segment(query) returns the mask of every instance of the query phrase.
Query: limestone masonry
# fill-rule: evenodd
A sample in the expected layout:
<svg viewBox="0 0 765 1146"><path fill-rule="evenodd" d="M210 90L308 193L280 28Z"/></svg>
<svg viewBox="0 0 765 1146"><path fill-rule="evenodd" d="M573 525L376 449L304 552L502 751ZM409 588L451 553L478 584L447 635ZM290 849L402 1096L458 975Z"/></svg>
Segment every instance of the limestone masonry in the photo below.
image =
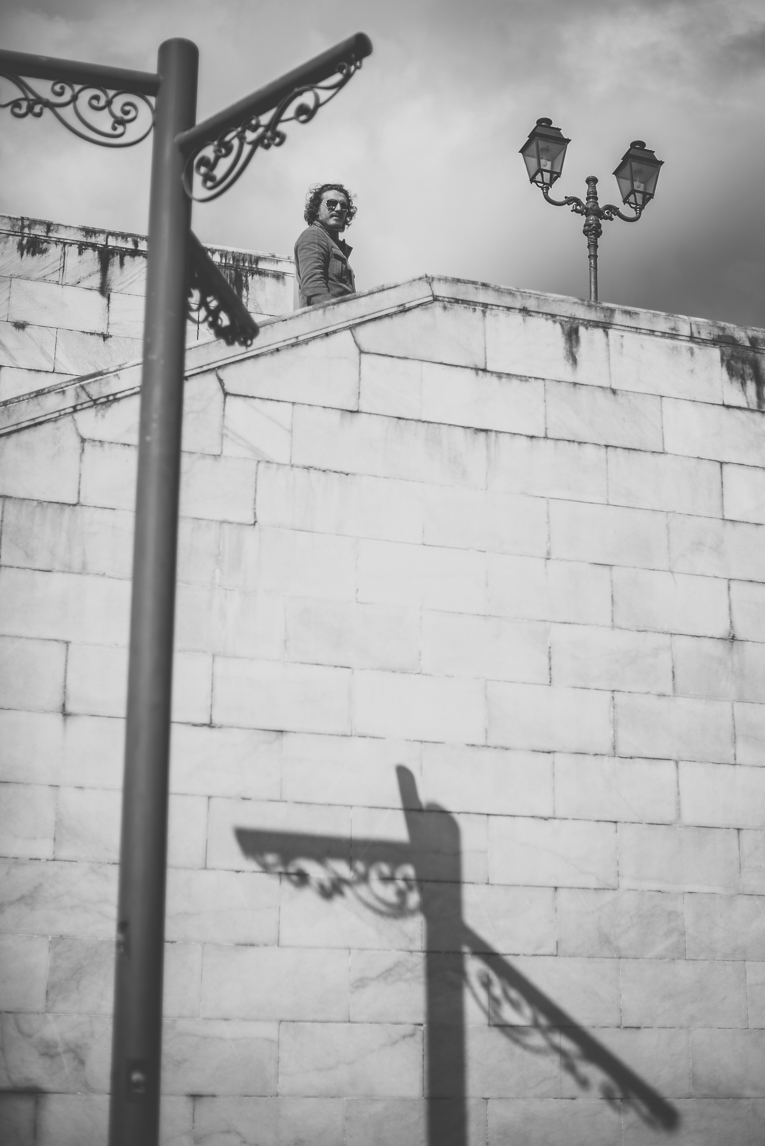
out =
<svg viewBox="0 0 765 1146"><path fill-rule="evenodd" d="M275 315L248 351L195 341L187 355L168 894L162 1141L169 1146L424 1146L428 1142L426 1094L454 1129L444 1146L762 1146L765 1127L765 332L429 276L292 314L289 262L259 255L248 284L251 309ZM1 1021L0 1140L26 1146L102 1146L105 1135L139 381L140 266L127 241L6 224L0 343L0 687Z"/></svg>

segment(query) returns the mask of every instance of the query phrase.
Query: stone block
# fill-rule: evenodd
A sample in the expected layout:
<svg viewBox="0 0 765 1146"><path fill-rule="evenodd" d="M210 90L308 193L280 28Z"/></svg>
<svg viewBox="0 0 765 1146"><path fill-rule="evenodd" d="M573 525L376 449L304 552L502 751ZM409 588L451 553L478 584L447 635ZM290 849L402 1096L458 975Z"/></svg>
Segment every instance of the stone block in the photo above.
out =
<svg viewBox="0 0 765 1146"><path fill-rule="evenodd" d="M543 1035L521 1040L517 1036L517 1028L473 1025L467 1028L466 1050L467 1076L466 1092L470 1098L503 1098L556 1097L560 1094L561 1070L557 1039L551 1047Z"/></svg>
<svg viewBox="0 0 765 1146"><path fill-rule="evenodd" d="M683 900L680 894L623 890L613 891L579 888L575 889L559 888L557 892L557 917L560 954L568 956L652 959L681 959L686 955L683 923Z"/></svg>
<svg viewBox="0 0 765 1146"><path fill-rule="evenodd" d="M223 448L224 420L224 397L221 385L215 376L202 374L187 378L184 385L183 406L182 446L183 452L202 454L219 455Z"/></svg>
<svg viewBox="0 0 765 1146"><path fill-rule="evenodd" d="M669 519L669 533L671 568L679 572L694 573L714 577L729 578L765 582L765 529L757 525L671 515Z"/></svg>
<svg viewBox="0 0 765 1146"><path fill-rule="evenodd" d="M226 399L223 433L223 453L228 456L252 458L277 463L289 463L291 451L292 407L289 403L264 399L240 397L230 394Z"/></svg>
<svg viewBox="0 0 765 1146"><path fill-rule="evenodd" d="M58 283L61 279L63 244L41 240L24 233L23 228L21 232L3 234L0 238L0 277L18 277L28 280L44 280ZM14 220L17 226L24 227L23 221Z"/></svg>
<svg viewBox="0 0 765 1146"><path fill-rule="evenodd" d="M286 657L292 661L400 671L417 671L420 666L420 618L417 610L391 605L300 599L287 602L286 609Z"/></svg>
<svg viewBox="0 0 765 1146"><path fill-rule="evenodd" d="M733 705L736 742L736 763L747 765L760 766L765 765L765 707L758 705L737 703Z"/></svg>
<svg viewBox="0 0 765 1146"><path fill-rule="evenodd" d="M353 696L353 729L360 735L394 737L408 739L481 743L485 741L486 711L483 685L478 681L403 673L362 670L355 673Z"/></svg>
<svg viewBox="0 0 765 1146"><path fill-rule="evenodd" d="M196 583L209 585L214 582L218 568L220 538L225 528L217 522L198 519L185 518L179 519L178 543L177 574L179 583Z"/></svg>
<svg viewBox="0 0 765 1146"><path fill-rule="evenodd" d="M342 1099L302 1098L276 1098L200 1097L194 1101L194 1129L200 1144L225 1143L228 1138L243 1146L334 1146L343 1140L344 1103Z"/></svg>
<svg viewBox="0 0 765 1146"><path fill-rule="evenodd" d="M1 877L0 894L3 910L0 916L0 929L10 933L63 934L113 938L116 907L117 869L111 866L68 863L2 860L0 864Z"/></svg>
<svg viewBox="0 0 765 1146"><path fill-rule="evenodd" d="M558 754L555 759L555 814L564 818L637 822L672 823L676 817L677 786L674 761L666 761Z"/></svg>
<svg viewBox="0 0 765 1146"><path fill-rule="evenodd" d="M644 696L633 694L616 694L615 699L615 712L617 753L621 756L634 756L697 760L726 763L734 761L733 727L731 705L723 701L703 700L678 697Z"/></svg>
<svg viewBox="0 0 765 1146"><path fill-rule="evenodd" d="M589 444L503 434L491 434L489 440L488 488L512 493L563 498L592 502L607 502L607 474L606 451L603 447Z"/></svg>
<svg viewBox="0 0 765 1146"><path fill-rule="evenodd" d="M432 806L423 810L412 811L405 817L402 809L354 808L352 820L352 860L362 863L368 860L370 841L379 841L385 855L385 846L396 845L407 849L410 859L407 863L414 867L420 880L444 884L442 898L449 895L448 889L460 877L468 884L485 884L487 880L487 816L462 813L455 815ZM447 903L445 914L450 910Z"/></svg>
<svg viewBox="0 0 765 1146"><path fill-rule="evenodd" d="M279 1093L287 1095L355 1097L399 1096L416 1098L422 1094L423 1033L421 1028L406 1024L358 1023L296 1023L280 1024Z"/></svg>
<svg viewBox="0 0 765 1146"><path fill-rule="evenodd" d="M49 388L63 384L70 380L72 376L68 374L58 373L52 373L47 370L32 370L9 366L1 366L0 371L0 401L5 402L11 399L30 395ZM3 287L0 283L0 294Z"/></svg>
<svg viewBox="0 0 765 1146"><path fill-rule="evenodd" d="M728 583L721 579L660 571L614 568L612 572L614 624L621 628L717 637L728 637L730 630Z"/></svg>
<svg viewBox="0 0 765 1146"><path fill-rule="evenodd" d="M0 742L3 746L0 755L0 781L43 785L54 784L59 780L64 752L64 719L59 713L37 713L8 710L0 710Z"/></svg>
<svg viewBox="0 0 765 1146"><path fill-rule="evenodd" d="M500 618L425 611L422 618L422 671L429 674L485 679L547 683L549 678L548 650L549 626L542 622L505 620Z"/></svg>
<svg viewBox="0 0 765 1146"><path fill-rule="evenodd" d="M299 848L302 837L324 835L343 842L341 850L346 859L350 855L351 813L348 807L326 805L290 804L275 801L261 802L237 799L211 798L209 811L207 867L249 871L264 870L262 866L247 851L247 843L240 844L237 833L248 830L286 833L290 838L297 837L295 846ZM266 869L272 873L290 871L291 858L273 854ZM301 945L285 941L281 932L280 937L285 946ZM335 946L335 944L316 944L320 946Z"/></svg>
<svg viewBox="0 0 765 1146"><path fill-rule="evenodd" d="M19 1094L7 1093L0 1096L0 1137L6 1146L32 1146L35 1138L36 1104L36 1096L32 1094Z"/></svg>
<svg viewBox="0 0 765 1146"><path fill-rule="evenodd" d="M130 338L137 340L143 338L145 310L145 300L139 295L115 291L110 293L108 315L108 333L114 337Z"/></svg>
<svg viewBox="0 0 765 1146"><path fill-rule="evenodd" d="M670 638L664 635L601 627L589 627L568 624L551 626L551 677L553 684L591 689L615 689L632 692L665 693L672 691L672 651Z"/></svg>
<svg viewBox="0 0 765 1146"><path fill-rule="evenodd" d="M48 971L48 942L47 937L5 934L0 936L0 1010L16 1012L41 1012L45 1006L45 994Z"/></svg>
<svg viewBox="0 0 765 1146"><path fill-rule="evenodd" d="M127 691L127 650L102 646L70 646L67 665L66 708L68 713L97 716L124 716ZM210 718L212 658L207 654L182 652L174 657L173 692L173 719L187 723L208 723Z"/></svg>
<svg viewBox="0 0 765 1146"><path fill-rule="evenodd" d="M221 368L219 372L226 393L252 398L263 398L351 410L358 409L359 353L350 331L341 331L321 338L244 358Z"/></svg>
<svg viewBox="0 0 765 1146"><path fill-rule="evenodd" d="M345 1146L398 1146L401 1142L410 1146L428 1146L428 1118L432 1100L395 1098L374 1100L352 1099L345 1102ZM482 1100L470 1100L466 1102L467 1137L466 1142L483 1145L486 1141L486 1103ZM443 1103L450 1110L450 1098L434 1100L438 1104ZM439 1118L441 1124L451 1124L447 1115L446 1119ZM453 1126L460 1126L460 1121L455 1116Z"/></svg>
<svg viewBox="0 0 765 1146"><path fill-rule="evenodd" d="M590 385L571 385L560 382L547 382L545 386L547 431L549 437L632 449L662 451L662 435L661 403L658 397L627 393Z"/></svg>
<svg viewBox="0 0 765 1146"><path fill-rule="evenodd" d="M758 947L758 961L746 963L747 989L747 997L749 1020L749 1027L759 1029L765 1027L765 964L761 958L760 950ZM761 918L761 909L758 913L758 925Z"/></svg>
<svg viewBox="0 0 765 1146"><path fill-rule="evenodd" d="M761 1115L755 1112L756 1103L746 1100L715 1100L695 1098L691 1100L681 1100L673 1104L680 1119L675 1140L679 1146L716 1146L723 1141L728 1146L750 1146L751 1142L756 1142L762 1126ZM625 1110L624 1125L624 1146L648 1146L655 1137L655 1131L648 1127L637 1113Z"/></svg>
<svg viewBox="0 0 765 1146"><path fill-rule="evenodd" d="M10 322L33 323L39 326L68 329L101 334L106 334L109 311L106 298L96 291L55 284L51 282L28 280L16 278L12 282L8 317Z"/></svg>
<svg viewBox="0 0 765 1146"><path fill-rule="evenodd" d="M557 926L555 916L555 893L553 888L509 886L494 884L463 884L463 917L466 923L500 954L517 955L555 955L557 948ZM436 888L434 902L438 903L438 892Z"/></svg>
<svg viewBox="0 0 765 1146"><path fill-rule="evenodd" d="M357 596L359 601L384 603L463 613L486 613L486 555L472 550L409 545L383 541L361 540L358 544Z"/></svg>
<svg viewBox="0 0 765 1146"><path fill-rule="evenodd" d="M610 693L583 689L489 682L487 688L488 725L487 738L489 745L546 751L571 750L577 752L610 753L613 745L612 707Z"/></svg>
<svg viewBox="0 0 765 1146"><path fill-rule="evenodd" d="M687 892L691 891L729 893L739 891L739 859L737 833L731 830L634 824L620 824L618 828L620 886L627 888Z"/></svg>
<svg viewBox="0 0 765 1146"><path fill-rule="evenodd" d="M617 1113L605 1100L535 1099L495 1099L488 1100L488 1146L500 1146L513 1141L523 1142L525 1146L620 1146L621 1130Z"/></svg>
<svg viewBox="0 0 765 1146"><path fill-rule="evenodd" d="M487 560L488 613L495 615L585 624L608 625L611 620L611 577L609 568L576 562L543 560L539 558L489 554Z"/></svg>
<svg viewBox="0 0 765 1146"><path fill-rule="evenodd" d="M745 969L742 963L694 960L625 960L621 964L622 1022L627 1026L650 1027L742 1027L747 1025Z"/></svg>
<svg viewBox="0 0 765 1146"><path fill-rule="evenodd" d="M559 1007L572 1019L587 1027L615 1027L620 1021L619 963L613 959L575 958L554 956L521 956L513 960L513 967ZM490 1021L495 1025L516 1027L515 1018L507 1007L501 1014L492 1016ZM517 1019L517 1026L526 1026L529 1014L522 1008Z"/></svg>
<svg viewBox="0 0 765 1146"><path fill-rule="evenodd" d="M765 641L765 615L763 611L765 604L765 585L743 581L730 581L730 597L732 621L732 633L740 641Z"/></svg>
<svg viewBox="0 0 765 1146"><path fill-rule="evenodd" d="M83 438L90 440L136 446L138 442L140 393L132 393L125 397L119 397L73 412L73 418L78 431Z"/></svg>
<svg viewBox="0 0 765 1146"><path fill-rule="evenodd" d="M80 477L80 440L71 419L67 418L30 428L4 438L0 458L0 496L70 503L77 502Z"/></svg>
<svg viewBox="0 0 765 1146"><path fill-rule="evenodd" d="M3 708L55 712L61 711L64 691L64 676L66 661L66 646L59 642L26 639L17 637L0 637L0 704Z"/></svg>
<svg viewBox="0 0 765 1146"><path fill-rule="evenodd" d="M284 655L285 637L284 603L281 598L268 595L197 585L181 585L176 590L175 649L215 653L233 656L253 656L278 659Z"/></svg>
<svg viewBox="0 0 765 1146"><path fill-rule="evenodd" d="M512 374L604 386L609 386L608 350L605 329L586 326L572 318L532 314L504 309L489 309L486 314L486 369Z"/></svg>
<svg viewBox="0 0 765 1146"><path fill-rule="evenodd" d="M295 731L338 733L350 732L351 710L351 675L349 670L331 667L216 657L213 684L213 718L215 723L240 727Z"/></svg>
<svg viewBox="0 0 765 1146"><path fill-rule="evenodd" d="M55 822L55 789L46 786L7 783L2 785L0 809L0 854L11 857L48 859L53 857L53 833Z"/></svg>
<svg viewBox="0 0 765 1146"><path fill-rule="evenodd" d="M665 449L670 453L754 466L765 466L765 443L762 432L762 412L707 405L699 402L691 403L666 399L663 404L664 436Z"/></svg>
<svg viewBox="0 0 765 1146"><path fill-rule="evenodd" d="M725 517L734 520L761 524L765 523L765 513L762 500L765 490L765 472L750 465L726 464L722 466L724 495Z"/></svg>
<svg viewBox="0 0 765 1146"><path fill-rule="evenodd" d="M24 1014L0 1016L0 1037L3 1053L0 1069L0 1086L5 1090L102 1093L107 1095L109 1086L110 1022L103 1016L93 1016Z"/></svg>
<svg viewBox="0 0 765 1146"><path fill-rule="evenodd" d="M107 577L130 578L132 570L132 550L133 516L126 512L24 500L8 499L4 507L2 537L2 565L72 573L99 574Z"/></svg>
<svg viewBox="0 0 765 1146"><path fill-rule="evenodd" d="M369 537L417 543L422 539L422 487L412 482L357 475L350 475L260 463L258 472L255 514L260 524L356 537Z"/></svg>
<svg viewBox="0 0 765 1146"><path fill-rule="evenodd" d="M552 757L547 754L447 744L424 744L422 752L422 802L435 802L451 812L470 812L493 815L549 816L553 814L553 772ZM470 784L465 783L466 774L470 776Z"/></svg>
<svg viewBox="0 0 765 1146"><path fill-rule="evenodd" d="M553 558L588 561L603 564L643 568L666 569L669 564L665 515L659 512L611 506L590 505L576 502L552 501L550 506L551 554Z"/></svg>
<svg viewBox="0 0 765 1146"><path fill-rule="evenodd" d="M144 250L118 248L110 246L86 247L67 243L64 247L64 255L62 281L66 284L92 289L102 289L108 292L115 291L131 293L142 296L145 292L146 268L146 255Z"/></svg>
<svg viewBox="0 0 765 1146"><path fill-rule="evenodd" d="M122 645L127 644L129 625L130 584L126 581L100 576L10 568L0 570L0 631L19 636L93 644Z"/></svg>
<svg viewBox="0 0 765 1146"><path fill-rule="evenodd" d="M205 727L177 723L172 729L171 750L171 792L204 796L233 796L265 800L279 798L282 739L279 733L246 729Z"/></svg>
<svg viewBox="0 0 765 1146"><path fill-rule="evenodd" d="M722 517L722 487L719 463L659 453L643 453L636 450L610 449L608 453L609 502L617 505L658 510L668 510L710 517Z"/></svg>
<svg viewBox="0 0 765 1146"><path fill-rule="evenodd" d="M758 828L765 822L765 772L759 767L726 766L719 764L681 763L679 767L680 815L683 823L717 827Z"/></svg>
<svg viewBox="0 0 765 1146"><path fill-rule="evenodd" d="M173 942L267 945L278 943L279 879L263 873L204 870L190 870L172 867L168 870L166 939Z"/></svg>
<svg viewBox="0 0 765 1146"><path fill-rule="evenodd" d="M361 373L360 409L369 412L433 422L544 436L544 387L538 380L508 378L478 370L364 354L362 358Z"/></svg>
<svg viewBox="0 0 765 1146"><path fill-rule="evenodd" d="M92 334L77 330L58 329L55 333L55 370L75 376L109 370L127 363L140 362L142 354L142 336L120 337L110 334Z"/></svg>
<svg viewBox="0 0 765 1146"><path fill-rule="evenodd" d="M123 767L125 732L124 721L120 719L70 715L62 718L63 732L61 771L61 783L70 787L121 789L123 782Z"/></svg>
<svg viewBox="0 0 765 1146"><path fill-rule="evenodd" d="M765 1097L765 1030L732 1030L701 1029L691 1032L691 1047L694 1093L700 1097Z"/></svg>
<svg viewBox="0 0 765 1146"><path fill-rule="evenodd" d="M424 517L423 538L425 544L546 557L548 550L547 504L542 498L533 498L489 491L428 486L424 490L423 513Z"/></svg>
<svg viewBox="0 0 765 1146"><path fill-rule="evenodd" d="M616 830L613 824L548 819L544 820L518 817L489 817L489 878L492 883L555 887L617 887L617 861Z"/></svg>
<svg viewBox="0 0 765 1146"><path fill-rule="evenodd" d="M163 1092L172 1095L267 1095L276 1093L278 1027L276 1023L227 1020L207 1020L178 1018L166 1021L163 1034L163 1059L162 1068Z"/></svg>
<svg viewBox="0 0 765 1146"><path fill-rule="evenodd" d="M281 887L279 937L281 945L290 946L421 952L423 926L421 913L385 915L372 909L357 896L337 896L332 899L323 898L311 887L301 888L283 880Z"/></svg>
<svg viewBox="0 0 765 1146"><path fill-rule="evenodd" d="M652 336L645 333L611 328L608 333L611 385L616 388L701 402L722 403L722 375L719 347L693 344L689 341Z"/></svg>
<svg viewBox="0 0 765 1146"><path fill-rule="evenodd" d="M377 807L401 807L401 797L396 776L396 766L400 764L407 768L420 780L420 745L409 741L343 736L319 736L289 733L284 736L282 767L282 798L291 802Z"/></svg>
<svg viewBox="0 0 765 1146"><path fill-rule="evenodd" d="M30 370L49 371L54 370L54 360L57 332L42 326L0 321L0 367L11 367ZM64 373L70 373L63 364L59 369Z"/></svg>
<svg viewBox="0 0 765 1146"><path fill-rule="evenodd" d="M741 890L746 893L765 894L765 832L756 830L742 830L739 832L740 844L741 880Z"/></svg>
<svg viewBox="0 0 765 1146"><path fill-rule="evenodd" d="M80 489L80 500L82 504L133 511L135 507L135 492L137 465L137 449L129 446L86 441L82 453L82 463Z"/></svg>
<svg viewBox="0 0 765 1146"><path fill-rule="evenodd" d="M353 333L356 343L363 353L388 355L394 357L480 368L491 367L486 361L484 333L484 315L482 310L466 306L445 305L437 302L403 312L381 317L354 327Z"/></svg>
<svg viewBox="0 0 765 1146"><path fill-rule="evenodd" d="M633 1072L673 1106L676 1098L692 1095L688 1030L659 1027L638 1029L623 1027L602 1028L593 1033L603 1049L622 1061ZM615 1097L620 1095L627 1099L631 1097L630 1087L611 1077L603 1067L596 1050L590 1059L580 1060L579 1072L564 1071L562 1082L563 1097L580 1099L588 1093L604 1093L604 1087ZM565 1029L562 1033L562 1054L575 1052ZM641 1106L641 1114L644 1119L649 1107L647 1103ZM621 1108L626 1113L632 1104L626 1101ZM656 1125L652 1124L651 1130L655 1142Z"/></svg>
<svg viewBox="0 0 765 1146"><path fill-rule="evenodd" d="M216 521L254 523L256 461L248 458L215 457L203 454L183 454L181 473L180 512L182 516L209 519Z"/></svg>
<svg viewBox="0 0 765 1146"><path fill-rule="evenodd" d="M300 948L223 946L208 944L204 949L202 973L201 1012L202 1017L315 1022L342 1022L348 1020L349 998L349 960L346 951Z"/></svg>
<svg viewBox="0 0 765 1146"><path fill-rule="evenodd" d="M675 692L686 695L756 702L762 698L765 684L765 645L745 641L717 640L678 636L673 639L673 654L675 674Z"/></svg>
<svg viewBox="0 0 765 1146"><path fill-rule="evenodd" d="M355 598L356 575L356 542L351 538L282 529L265 528L259 525L255 531L223 526L221 538L220 579L223 586L294 597L351 601Z"/></svg>
<svg viewBox="0 0 765 1146"><path fill-rule="evenodd" d="M765 960L765 904L762 897L751 895L686 894L685 899L685 914L687 957L691 959L726 960Z"/></svg>
<svg viewBox="0 0 765 1146"><path fill-rule="evenodd" d="M438 485L484 488L486 484L486 434L465 428L391 419L370 414L353 414L318 407L296 406L293 417L292 461L295 465L396 479L430 482Z"/></svg>

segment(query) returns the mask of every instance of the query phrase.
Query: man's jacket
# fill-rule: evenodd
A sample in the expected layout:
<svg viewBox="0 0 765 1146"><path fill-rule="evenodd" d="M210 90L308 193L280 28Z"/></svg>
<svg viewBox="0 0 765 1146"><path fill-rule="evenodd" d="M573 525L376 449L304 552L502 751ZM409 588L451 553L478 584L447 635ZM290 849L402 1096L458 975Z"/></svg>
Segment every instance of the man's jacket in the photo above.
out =
<svg viewBox="0 0 765 1146"><path fill-rule="evenodd" d="M301 233L295 245L295 255L298 289L299 307L322 304L355 292L355 279L348 261L352 248L338 237L336 241L320 222L315 221Z"/></svg>

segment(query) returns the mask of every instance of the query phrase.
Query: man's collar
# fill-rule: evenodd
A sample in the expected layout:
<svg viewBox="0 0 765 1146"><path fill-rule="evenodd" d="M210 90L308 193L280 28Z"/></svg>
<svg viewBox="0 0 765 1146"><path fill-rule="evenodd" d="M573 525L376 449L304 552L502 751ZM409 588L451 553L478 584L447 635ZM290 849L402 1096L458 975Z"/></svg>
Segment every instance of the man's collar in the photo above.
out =
<svg viewBox="0 0 765 1146"><path fill-rule="evenodd" d="M350 245L341 238L340 237L339 232L336 236L331 229L330 229L317 218L312 225L319 226L330 238L335 243L340 247L344 254L349 255L354 248Z"/></svg>

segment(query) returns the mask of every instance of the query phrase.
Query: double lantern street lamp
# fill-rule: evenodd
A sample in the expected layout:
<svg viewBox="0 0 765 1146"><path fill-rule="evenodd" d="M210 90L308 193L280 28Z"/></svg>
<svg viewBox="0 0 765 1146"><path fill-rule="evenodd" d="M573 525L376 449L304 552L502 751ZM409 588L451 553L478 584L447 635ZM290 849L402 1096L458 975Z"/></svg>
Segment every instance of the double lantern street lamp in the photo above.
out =
<svg viewBox="0 0 765 1146"><path fill-rule="evenodd" d="M644 209L654 196L660 169L663 163L641 140L633 141L614 172L624 204L633 210L633 215L626 215L613 204L599 205L596 188L598 180L595 176L587 176L586 181L588 189L585 202L575 196L566 196L562 201L550 197L550 190L561 174L569 139L547 118L539 118L520 152L526 165L530 181L540 188L546 201L555 206L570 206L573 212L585 216L583 231L588 243L590 301L598 301L598 241L602 233L601 221L617 218L627 222L635 222L640 218Z"/></svg>

